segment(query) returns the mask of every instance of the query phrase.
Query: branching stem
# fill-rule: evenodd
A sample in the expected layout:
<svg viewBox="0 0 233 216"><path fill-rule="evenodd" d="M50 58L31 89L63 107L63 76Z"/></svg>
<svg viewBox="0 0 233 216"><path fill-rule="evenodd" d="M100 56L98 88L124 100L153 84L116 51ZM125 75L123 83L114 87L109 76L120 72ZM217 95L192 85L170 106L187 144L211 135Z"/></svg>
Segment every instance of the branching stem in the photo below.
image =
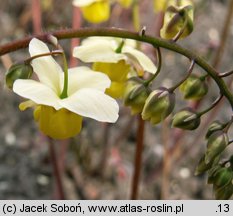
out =
<svg viewBox="0 0 233 216"><path fill-rule="evenodd" d="M133 32L122 29L114 28L83 28L78 30L72 29L67 29L33 36L44 41L48 42L49 35L53 35L58 39L67 39L84 37L97 36L106 36L124 38L132 39L143 42L148 43L156 47L162 47L180 54L186 57L195 61L197 65L198 65L203 69L211 76L218 86L221 92L228 100L233 108L233 96L231 92L228 88L224 80L219 77L217 71L211 66L201 57L197 54L193 52L188 49L184 48L177 44L158 38L150 36L145 35L141 35L137 32ZM30 41L33 37L32 36L19 40L0 46L0 55L1 55L27 47Z"/></svg>

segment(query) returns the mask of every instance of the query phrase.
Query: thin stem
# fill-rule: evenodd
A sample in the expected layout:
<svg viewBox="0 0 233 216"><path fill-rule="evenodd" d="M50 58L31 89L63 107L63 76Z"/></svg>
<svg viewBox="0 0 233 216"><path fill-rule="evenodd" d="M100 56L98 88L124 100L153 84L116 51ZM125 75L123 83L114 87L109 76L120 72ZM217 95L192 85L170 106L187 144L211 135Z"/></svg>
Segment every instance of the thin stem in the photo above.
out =
<svg viewBox="0 0 233 216"><path fill-rule="evenodd" d="M31 6L32 14L33 30L35 34L39 34L41 31L42 22L41 15L41 5L40 0L32 0L31 4L32 4Z"/></svg>
<svg viewBox="0 0 233 216"><path fill-rule="evenodd" d="M63 51L57 50L58 51L54 51L46 53L36 55L29 58L24 61L27 65L28 64L33 60L37 58L48 56L60 55L63 54Z"/></svg>
<svg viewBox="0 0 233 216"><path fill-rule="evenodd" d="M67 98L68 96L68 66L66 58L64 51L62 54L63 56L64 72L64 83L63 90L60 96L61 99Z"/></svg>
<svg viewBox="0 0 233 216"><path fill-rule="evenodd" d="M195 64L195 62L196 61L192 60L189 68L188 71L187 75L178 83L172 87L170 89L169 87L169 92L172 92L176 89L182 84L185 82L192 72Z"/></svg>
<svg viewBox="0 0 233 216"><path fill-rule="evenodd" d="M188 22L188 18L187 15L188 17L187 13L185 16L185 20L183 25L181 29L179 31L174 37L172 40L173 42L177 42L181 36L184 32L187 26Z"/></svg>
<svg viewBox="0 0 233 216"><path fill-rule="evenodd" d="M230 5L229 5L227 14L226 19L224 23L224 27L221 34L221 41L215 57L213 66L216 68L217 68L222 58L224 51L227 40L231 27L231 21L233 13L233 0L231 0Z"/></svg>
<svg viewBox="0 0 233 216"><path fill-rule="evenodd" d="M57 158L55 149L54 144L54 140L53 140L50 138L48 138L49 142L49 149L52 165L55 179L58 191L59 199L64 200L65 198L62 182L61 175L59 167Z"/></svg>
<svg viewBox="0 0 233 216"><path fill-rule="evenodd" d="M150 78L148 80L144 81L144 85L147 86L157 77L160 72L162 65L162 58L161 51L159 47L156 48L157 58L158 63L157 66L157 70L154 75Z"/></svg>
<svg viewBox="0 0 233 216"><path fill-rule="evenodd" d="M143 42L148 43L156 47L162 47L176 52L187 57L187 58L195 60L196 64L202 68L211 76L218 86L222 93L228 100L233 108L233 96L231 92L228 88L224 80L219 77L217 71L211 66L201 57L194 52L190 51L190 49L186 49L175 43L172 43L166 40L146 35L142 36L137 32L133 32L121 29L111 28L81 28L77 30L71 29L62 30L53 32L49 34L48 33L44 34L38 35L36 37L47 42L48 42L48 35L52 35L59 39L64 39L81 37L98 36L106 36L124 38L132 39ZM26 48L33 37L27 37L27 38L9 43L2 46L0 46L0 55L2 55L22 48Z"/></svg>
<svg viewBox="0 0 233 216"><path fill-rule="evenodd" d="M198 115L199 117L210 111L212 109L220 102L223 97L223 95L220 95L213 103L211 106L204 110L198 113Z"/></svg>
<svg viewBox="0 0 233 216"><path fill-rule="evenodd" d="M222 77L227 77L233 74L233 70L230 71L222 73L219 74L219 77L224 78Z"/></svg>
<svg viewBox="0 0 233 216"><path fill-rule="evenodd" d="M145 123L139 114L138 118L138 122L137 139L137 143L135 157L134 166L134 170L132 182L131 195L131 200L136 200L138 197L139 182L140 178L141 171L142 155L143 149L144 133L144 129Z"/></svg>
<svg viewBox="0 0 233 216"><path fill-rule="evenodd" d="M125 43L125 39L124 41L123 39L115 51L117 53L121 53L122 51L122 49Z"/></svg>

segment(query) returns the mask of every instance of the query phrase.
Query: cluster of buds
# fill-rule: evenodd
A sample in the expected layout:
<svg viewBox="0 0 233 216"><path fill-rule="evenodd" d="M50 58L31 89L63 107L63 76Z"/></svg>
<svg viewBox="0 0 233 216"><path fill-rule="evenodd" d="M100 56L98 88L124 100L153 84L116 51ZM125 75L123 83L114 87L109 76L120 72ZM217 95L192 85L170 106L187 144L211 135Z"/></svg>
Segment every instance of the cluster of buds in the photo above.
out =
<svg viewBox="0 0 233 216"><path fill-rule="evenodd" d="M210 125L206 135L207 143L207 148L205 153L200 160L195 173L197 175L202 174L206 172L208 173L208 184L212 184L216 199L228 199L232 196L233 192L233 157L229 160L223 163L220 162L220 157L225 148L230 144L228 136L226 132L226 129L229 124L222 124L217 120Z"/></svg>
<svg viewBox="0 0 233 216"><path fill-rule="evenodd" d="M124 98L125 104L125 105L131 107L132 113L141 113L142 115L142 119L145 120L149 120L153 126L159 123L169 116L173 110L175 106L175 95L174 93L169 91L169 89L162 87L158 89L152 91L146 86L142 83L138 83L133 85L130 82L128 85L128 92L127 90Z"/></svg>

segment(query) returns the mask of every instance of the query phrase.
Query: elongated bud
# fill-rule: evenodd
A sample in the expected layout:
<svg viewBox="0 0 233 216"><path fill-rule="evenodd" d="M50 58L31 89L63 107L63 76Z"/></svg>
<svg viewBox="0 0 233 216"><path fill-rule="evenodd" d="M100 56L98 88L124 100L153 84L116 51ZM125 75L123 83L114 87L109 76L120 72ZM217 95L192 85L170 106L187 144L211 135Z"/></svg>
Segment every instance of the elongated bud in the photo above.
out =
<svg viewBox="0 0 233 216"><path fill-rule="evenodd" d="M216 164L216 165L210 168L208 172L208 178L207 183L209 184L213 184L214 182L215 175L217 171L221 169L223 167L219 164Z"/></svg>
<svg viewBox="0 0 233 216"><path fill-rule="evenodd" d="M169 0L167 5L167 9L165 13L163 26L160 32L161 37L165 39L173 39L183 28L183 32L180 37L180 38L184 38L188 36L193 30L193 13L194 15L193 9L193 5L192 1L188 0L182 0L178 1L180 2L178 5L177 1L171 0Z"/></svg>
<svg viewBox="0 0 233 216"><path fill-rule="evenodd" d="M126 89L124 96L124 103L126 106L130 106L132 114L141 113L145 104L145 102L149 95L151 91L148 87L146 87L141 83L134 81L128 81Z"/></svg>
<svg viewBox="0 0 233 216"><path fill-rule="evenodd" d="M225 149L229 142L229 141L228 137L226 133L222 131L217 131L212 134L211 135L208 139L207 148L207 150L205 154L205 162L208 163L212 160L218 155Z"/></svg>
<svg viewBox="0 0 233 216"><path fill-rule="evenodd" d="M13 87L13 83L18 79L28 79L32 76L33 70L32 66L29 64L22 63L18 63L11 66L6 73L5 78L6 84L8 88L12 89Z"/></svg>
<svg viewBox="0 0 233 216"><path fill-rule="evenodd" d="M159 89L155 90L151 92L145 103L145 105L143 109L142 116L143 120L148 120L154 125L159 123L163 120L173 111L175 104L175 95L173 92L169 92L168 89L162 87Z"/></svg>
<svg viewBox="0 0 233 216"><path fill-rule="evenodd" d="M233 184L231 181L230 183L223 187L218 187L214 185L215 198L218 200L226 200L230 199L233 193Z"/></svg>
<svg viewBox="0 0 233 216"><path fill-rule="evenodd" d="M221 169L217 170L214 177L214 182L212 183L218 187L223 187L229 184L230 183L231 183L233 177L233 173L230 167L226 168L228 167L222 167Z"/></svg>
<svg viewBox="0 0 233 216"><path fill-rule="evenodd" d="M217 121L213 121L215 122L212 122L208 128L208 130L205 137L206 137L207 140L210 136L212 134L217 131L222 130L224 126L221 122Z"/></svg>
<svg viewBox="0 0 233 216"><path fill-rule="evenodd" d="M193 75L190 75L188 79L180 86L180 91L184 94L184 98L187 99L199 100L200 99L206 95L208 91L208 86L205 81L205 80L201 78L196 75L192 74Z"/></svg>
<svg viewBox="0 0 233 216"><path fill-rule="evenodd" d="M221 158L217 157L208 163L205 163L205 155L203 155L200 160L195 170L195 175L199 175L202 174L208 170L212 167L216 165L219 161L219 159Z"/></svg>
<svg viewBox="0 0 233 216"><path fill-rule="evenodd" d="M187 130L193 130L197 128L200 124L201 120L197 113L193 110L190 108L184 108L184 109L175 114L172 121L172 126L175 127Z"/></svg>

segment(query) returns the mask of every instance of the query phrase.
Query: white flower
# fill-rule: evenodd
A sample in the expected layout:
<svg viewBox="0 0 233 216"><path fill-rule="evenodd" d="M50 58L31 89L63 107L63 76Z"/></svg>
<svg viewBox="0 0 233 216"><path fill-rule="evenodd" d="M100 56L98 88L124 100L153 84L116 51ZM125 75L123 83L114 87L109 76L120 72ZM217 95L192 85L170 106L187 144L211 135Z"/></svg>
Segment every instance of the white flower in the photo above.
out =
<svg viewBox="0 0 233 216"><path fill-rule="evenodd" d="M78 121L72 122L75 117L79 115L79 123L81 116L92 118L98 121L109 122L113 122L117 121L119 108L117 103L115 100L104 93L105 89L110 86L110 81L108 77L102 73L94 72L87 67L79 67L68 69L68 97L61 99L60 96L63 89L64 81L64 74L61 68L51 56L45 56L43 57L37 58L32 61L32 66L35 72L38 77L39 81L33 80L24 80L20 79L15 81L13 87L13 91L19 95L32 101L40 107L42 107L35 117L39 122L41 130L46 134L54 138L67 138L75 135L75 133L80 131L81 127L80 124L78 128L74 128ZM39 40L34 38L31 41L29 45L29 51L32 56L50 52L46 44ZM27 102L21 104L20 108L23 110L33 105ZM69 120L70 124L74 124L73 133L69 132ZM51 125L49 129L46 124L61 123L60 127L56 125ZM43 121L45 120L50 122L45 123L40 121L40 116ZM63 135L58 135L63 131L65 131ZM47 112L46 115L42 112Z"/></svg>
<svg viewBox="0 0 233 216"><path fill-rule="evenodd" d="M81 46L75 47L73 52L73 56L78 58L87 63L93 62L116 63L123 60L132 65L140 68L150 73L155 74L157 70L156 66L153 63L144 53L136 49L127 43L131 40L126 40L126 42L122 48L121 52L117 53L116 51L119 46L121 42L113 38L105 37L92 37L83 41Z"/></svg>

